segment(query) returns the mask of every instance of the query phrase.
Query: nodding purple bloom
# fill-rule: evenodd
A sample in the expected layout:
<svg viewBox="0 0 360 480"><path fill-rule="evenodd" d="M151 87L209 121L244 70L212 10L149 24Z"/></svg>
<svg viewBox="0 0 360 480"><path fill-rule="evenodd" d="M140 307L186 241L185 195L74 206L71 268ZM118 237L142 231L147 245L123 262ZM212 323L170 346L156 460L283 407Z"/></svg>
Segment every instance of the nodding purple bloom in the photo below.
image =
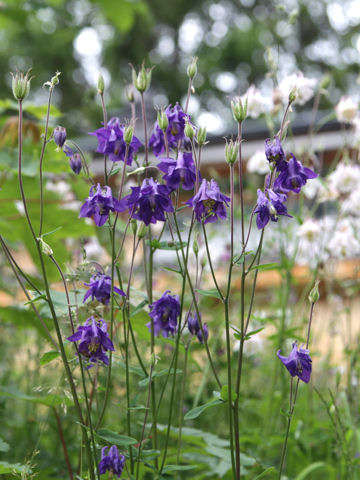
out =
<svg viewBox="0 0 360 480"><path fill-rule="evenodd" d="M142 221L147 225L151 223L155 224L158 221L166 221L164 212L173 212L173 208L169 194L171 194L167 186L158 184L157 181L151 177L145 179L140 187L131 187L132 193L121 200L121 210L129 209L131 213L132 218Z"/></svg>
<svg viewBox="0 0 360 480"><path fill-rule="evenodd" d="M82 162L80 154L76 153L69 157L69 164L74 173L78 175L80 172L82 168Z"/></svg>
<svg viewBox="0 0 360 480"><path fill-rule="evenodd" d="M97 226L102 226L107 221L110 211L122 211L120 207L120 203L117 199L113 197L110 187L107 186L101 187L99 183L95 186L94 184L90 189L89 196L84 203L81 208L79 216L80 218L87 217L94 217L94 220Z"/></svg>
<svg viewBox="0 0 360 480"><path fill-rule="evenodd" d="M99 473L102 475L108 471L114 474L120 479L125 463L125 456L119 455L118 448L114 445L109 448L107 455L106 453L107 447L103 447L101 451L101 460L99 463Z"/></svg>
<svg viewBox="0 0 360 480"><path fill-rule="evenodd" d="M230 198L221 193L218 185L212 178L210 182L205 179L203 179L198 192L185 203L189 206L193 208L198 221L204 221L204 223L214 223L218 218L222 219L226 219L227 213L225 206L228 206Z"/></svg>
<svg viewBox="0 0 360 480"><path fill-rule="evenodd" d="M189 190L193 189L196 179L196 175L195 164L191 152L185 153L179 152L176 160L169 158L160 158L161 162L158 164L158 168L166 174L163 177L167 185L172 191L177 189L182 181L183 190Z"/></svg>
<svg viewBox="0 0 360 480"><path fill-rule="evenodd" d="M54 141L57 146L61 148L62 148L66 140L67 136L66 130L64 127L60 126L56 126L54 129L53 134Z"/></svg>
<svg viewBox="0 0 360 480"><path fill-rule="evenodd" d="M196 335L200 343L204 343L203 341L203 337L200 325L197 314L196 313L193 315L189 314L187 322L188 324L188 328L190 332L192 335ZM203 330L205 338L205 342L208 338L208 327L206 323L203 323Z"/></svg>
<svg viewBox="0 0 360 480"><path fill-rule="evenodd" d="M149 305L150 310L149 316L153 319L154 329L154 335L157 336L161 330L164 337L168 337L170 333L172 336L177 332L178 317L180 314L180 304L178 295L169 295L170 290L166 290L160 299ZM151 321L147 325L147 326L151 332Z"/></svg>
<svg viewBox="0 0 360 480"><path fill-rule="evenodd" d="M98 137L98 146L96 151L105 155L108 155L110 160L114 162L125 160L126 144L124 140L124 134L125 126L121 124L119 118L113 117L108 123L106 128L101 128L88 134ZM129 145L127 165L131 165L134 156L142 145L141 141L137 137L133 136L131 143Z"/></svg>
<svg viewBox="0 0 360 480"><path fill-rule="evenodd" d="M79 341L79 345L78 348L81 355L88 359L89 362L93 363L97 363L100 361L106 365L110 364L105 352L109 350L113 351L115 350L112 342L108 335L106 322L102 318L96 319L92 316L86 320L83 326L78 327L77 331L71 336L66 339L73 342Z"/></svg>
<svg viewBox="0 0 360 480"><path fill-rule="evenodd" d="M274 187L280 189L285 192L292 191L296 193L300 193L301 189L306 183L308 179L316 178L318 175L310 169L303 166L300 161L298 161L292 153L290 160L286 163L286 167L281 171L279 175L276 179L274 183Z"/></svg>
<svg viewBox="0 0 360 480"><path fill-rule="evenodd" d="M267 159L270 163L274 162L278 171L282 171L286 166L286 158L285 153L282 147L281 142L278 136L275 136L275 142L272 142L271 139L265 139L265 154Z"/></svg>
<svg viewBox="0 0 360 480"><path fill-rule="evenodd" d="M277 223L278 219L278 215L282 215L290 217L292 216L287 213L287 209L284 203L287 199L287 194L277 193L270 189L266 189L267 197L259 188L257 191L258 199L256 208L254 212L258 214L256 220L257 225L258 229L263 229L267 224L271 220Z"/></svg>
<svg viewBox="0 0 360 480"><path fill-rule="evenodd" d="M184 128L185 130L185 120L187 116L178 103L173 107L170 105L166 108L165 113L168 119L168 125L166 132L169 150L176 149L178 145L178 142L185 139ZM153 133L150 138L149 142L149 146L153 148L153 152L155 156L158 156L165 152L165 144L164 133L156 121Z"/></svg>
<svg viewBox="0 0 360 480"><path fill-rule="evenodd" d="M109 304L110 299L111 295L111 277L103 274L98 274L90 278L90 283L84 283L84 285L90 287L84 296L83 303L91 296L92 301L95 298L100 302L106 305ZM122 290L115 286L113 288L114 292L122 296L127 296Z"/></svg>
<svg viewBox="0 0 360 480"><path fill-rule="evenodd" d="M309 354L309 350L303 348L297 349L297 342L292 343L293 349L289 356L287 357L280 355L280 350L278 350L277 355L282 362L288 370L292 377L298 376L300 380L304 381L305 383L309 382L312 370L312 360Z"/></svg>

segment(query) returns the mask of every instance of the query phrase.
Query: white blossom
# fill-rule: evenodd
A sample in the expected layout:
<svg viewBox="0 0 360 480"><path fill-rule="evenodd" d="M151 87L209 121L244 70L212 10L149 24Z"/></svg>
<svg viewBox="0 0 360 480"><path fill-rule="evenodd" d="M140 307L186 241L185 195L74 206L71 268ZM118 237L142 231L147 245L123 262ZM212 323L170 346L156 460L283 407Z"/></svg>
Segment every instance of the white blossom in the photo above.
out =
<svg viewBox="0 0 360 480"><path fill-rule="evenodd" d="M344 200L341 206L341 211L345 214L351 215L356 217L360 217L360 184L357 189L352 192L348 198Z"/></svg>
<svg viewBox="0 0 360 480"><path fill-rule="evenodd" d="M258 150L248 159L247 166L247 171L251 173L253 173L266 174L270 172L269 163L269 162L266 158L264 151Z"/></svg>
<svg viewBox="0 0 360 480"><path fill-rule="evenodd" d="M262 95L259 89L258 89L252 84L244 95L240 97L242 104L244 105L247 99L247 116L254 118L258 118L262 114L269 110L269 102L270 100Z"/></svg>
<svg viewBox="0 0 360 480"><path fill-rule="evenodd" d="M350 193L357 188L360 182L360 168L358 165L354 165L342 163L339 163L336 168L328 177L328 182L330 190L336 193L337 195Z"/></svg>
<svg viewBox="0 0 360 480"><path fill-rule="evenodd" d="M356 231L354 227L348 219L342 219L336 224L331 237L328 243L327 248L331 256L335 258L352 258L358 255L360 251L360 245L359 240L356 236Z"/></svg>
<svg viewBox="0 0 360 480"><path fill-rule="evenodd" d="M294 92L296 96L294 104L303 105L309 100L313 97L315 88L317 83L317 80L313 78L309 78L305 77L300 71L296 74L290 75L286 77L280 82L279 86L280 92L281 90L284 105L288 103L290 93Z"/></svg>
<svg viewBox="0 0 360 480"><path fill-rule="evenodd" d="M347 96L342 96L339 102L335 108L337 120L343 123L351 123L356 117L358 109L358 105L351 98Z"/></svg>

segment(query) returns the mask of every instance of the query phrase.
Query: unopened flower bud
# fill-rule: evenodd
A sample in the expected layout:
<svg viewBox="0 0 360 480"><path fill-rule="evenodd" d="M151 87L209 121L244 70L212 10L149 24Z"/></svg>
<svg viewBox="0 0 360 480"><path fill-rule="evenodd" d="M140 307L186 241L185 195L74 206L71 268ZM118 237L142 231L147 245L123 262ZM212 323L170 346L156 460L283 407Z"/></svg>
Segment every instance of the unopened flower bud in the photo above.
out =
<svg viewBox="0 0 360 480"><path fill-rule="evenodd" d="M197 132L197 141L199 145L205 145L206 141L206 136L207 132L205 127L200 127Z"/></svg>
<svg viewBox="0 0 360 480"><path fill-rule="evenodd" d="M54 129L53 134L54 141L57 146L61 148L62 148L65 142L67 137L66 130L64 127L60 126L56 126Z"/></svg>
<svg viewBox="0 0 360 480"><path fill-rule="evenodd" d="M189 121L186 121L185 127L184 130L185 136L187 136L191 141L194 138L195 132L193 127Z"/></svg>
<svg viewBox="0 0 360 480"><path fill-rule="evenodd" d="M76 153L70 157L69 160L69 164L74 173L78 175L81 171L82 167L82 163L80 154L78 153Z"/></svg>
<svg viewBox="0 0 360 480"><path fill-rule="evenodd" d="M231 101L231 105L233 116L236 122L240 123L244 121L246 119L247 113L247 104L248 102L247 97L244 103L242 101L240 97L236 97L232 100Z"/></svg>
<svg viewBox="0 0 360 480"><path fill-rule="evenodd" d="M132 219L130 222L133 234L136 235L137 231L137 223L135 219Z"/></svg>
<svg viewBox="0 0 360 480"><path fill-rule="evenodd" d="M193 251L196 257L198 254L199 250L199 246L197 240L198 239L194 239L193 244Z"/></svg>
<svg viewBox="0 0 360 480"><path fill-rule="evenodd" d="M297 94L297 88L295 87L290 91L289 96L289 102L290 104L294 102L296 100Z"/></svg>
<svg viewBox="0 0 360 480"><path fill-rule="evenodd" d="M141 93L145 92L150 86L151 82L152 68L146 69L143 63L137 75L137 73L133 67L132 73L133 83L136 89Z"/></svg>
<svg viewBox="0 0 360 480"><path fill-rule="evenodd" d="M59 75L62 73L57 71L53 77L51 78L51 82L50 80L52 86L55 86L59 84Z"/></svg>
<svg viewBox="0 0 360 480"><path fill-rule="evenodd" d="M26 98L30 90L30 84L31 78L29 78L30 69L25 75L21 72L17 72L15 75L11 74L13 78L12 79L12 88L13 94L16 100L22 100Z"/></svg>
<svg viewBox="0 0 360 480"><path fill-rule="evenodd" d="M139 229L138 227L137 235L139 239L144 238L146 236L148 229L148 227L142 222L140 225Z"/></svg>
<svg viewBox="0 0 360 480"><path fill-rule="evenodd" d="M329 88L331 81L331 76L327 74L325 74L322 78L319 84L319 88L323 90L327 90Z"/></svg>
<svg viewBox="0 0 360 480"><path fill-rule="evenodd" d="M124 139L125 143L130 144L133 138L133 133L134 129L133 125L129 125L125 128L124 133Z"/></svg>
<svg viewBox="0 0 360 480"><path fill-rule="evenodd" d="M131 103L135 102L134 101L134 96L133 85L127 85L125 88L125 92L127 100Z"/></svg>
<svg viewBox="0 0 360 480"><path fill-rule="evenodd" d="M190 79L192 79L196 76L197 72L197 65L198 57L192 57L190 62L187 68L187 74Z"/></svg>
<svg viewBox="0 0 360 480"><path fill-rule="evenodd" d="M98 92L101 96L104 93L105 85L104 79L102 75L100 74L99 73L97 85Z"/></svg>
<svg viewBox="0 0 360 480"><path fill-rule="evenodd" d="M160 110L157 115L157 118L158 124L162 131L165 132L167 128L169 123L168 118L164 110Z"/></svg>
<svg viewBox="0 0 360 480"><path fill-rule="evenodd" d="M232 166L236 161L238 156L239 150L239 143L240 142L231 140L226 143L225 148L225 158L227 163Z"/></svg>
<svg viewBox="0 0 360 480"><path fill-rule="evenodd" d="M52 256L53 255L53 251L49 245L46 242L45 243L41 237L38 237L37 239L39 243L42 254L43 253L48 256Z"/></svg>
<svg viewBox="0 0 360 480"><path fill-rule="evenodd" d="M308 298L310 303L314 304L319 300L320 296L319 289L318 290L319 281L316 281L314 286L310 292Z"/></svg>

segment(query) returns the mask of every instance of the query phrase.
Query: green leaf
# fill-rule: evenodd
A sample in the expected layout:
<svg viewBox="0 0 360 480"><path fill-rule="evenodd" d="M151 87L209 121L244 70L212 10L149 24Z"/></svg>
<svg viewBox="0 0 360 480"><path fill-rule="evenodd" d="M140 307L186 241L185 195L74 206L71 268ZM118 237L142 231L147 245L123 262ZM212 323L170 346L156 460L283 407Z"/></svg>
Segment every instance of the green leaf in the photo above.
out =
<svg viewBox="0 0 360 480"><path fill-rule="evenodd" d="M136 439L123 435L121 435L108 429L104 428L103 429L99 429L97 433L97 436L110 443L119 446L123 447L124 446L134 445L138 443Z"/></svg>
<svg viewBox="0 0 360 480"><path fill-rule="evenodd" d="M229 401L228 400L228 395L229 397L228 390L228 385L223 385L222 389L221 387L220 398L225 402ZM236 392L232 391L232 396L231 394L232 400L233 401L235 401L237 397Z"/></svg>
<svg viewBox="0 0 360 480"><path fill-rule="evenodd" d="M0 452L5 452L9 451L10 447L8 443L6 443L1 437L0 439Z"/></svg>
<svg viewBox="0 0 360 480"><path fill-rule="evenodd" d="M200 416L206 409L214 407L221 404L225 404L223 400L219 398L216 398L202 405L196 407L190 410L185 414L184 418L185 420L189 420L194 419Z"/></svg>
<svg viewBox="0 0 360 480"><path fill-rule="evenodd" d="M252 336L258 333L263 330L264 330L265 327L263 327L258 329L257 329L247 333L244 338L245 340L249 340Z"/></svg>
<svg viewBox="0 0 360 480"><path fill-rule="evenodd" d="M22 465L18 463L14 464L11 464L5 461L1 461L0 464L0 474L10 473L27 474L31 474L32 472L31 468L27 465Z"/></svg>
<svg viewBox="0 0 360 480"><path fill-rule="evenodd" d="M276 471L275 467L269 467L254 479L255 480L259 480L265 478L268 474L272 473L276 473Z"/></svg>
<svg viewBox="0 0 360 480"><path fill-rule="evenodd" d="M153 371L152 374L152 378L159 377L166 375L169 373L169 369L166 368L158 372L157 371ZM149 384L150 378L151 377L147 377L137 383L140 386L145 386ZM175 371L172 367L170 370L170 375L173 375ZM182 373L182 370L177 369L176 372L176 374L178 374Z"/></svg>
<svg viewBox="0 0 360 480"><path fill-rule="evenodd" d="M165 270L178 274L182 275L182 272L176 269L169 267L160 267L164 270Z"/></svg>
<svg viewBox="0 0 360 480"><path fill-rule="evenodd" d="M40 366L46 365L56 358L57 358L61 355L60 354L58 351L48 351L50 352L46 352L41 358L39 364L40 362Z"/></svg>
<svg viewBox="0 0 360 480"><path fill-rule="evenodd" d="M295 480L302 480L306 478L309 474L318 469L326 467L326 464L323 462L314 462L308 466L298 474L295 478Z"/></svg>
<svg viewBox="0 0 360 480"><path fill-rule="evenodd" d="M197 289L197 292L202 295L216 298L221 299L221 297L219 293L216 289L204 290Z"/></svg>
<svg viewBox="0 0 360 480"><path fill-rule="evenodd" d="M49 394L45 396L31 396L18 391L12 388L8 388L2 387L0 390L0 396L4 396L10 398L22 400L51 407L58 406L64 404L68 406L73 406L73 401L67 397L63 395L57 394Z"/></svg>
<svg viewBox="0 0 360 480"><path fill-rule="evenodd" d="M266 263L268 264L264 264L256 265L252 266L249 271L258 270L264 271L269 270L275 270L280 268L280 265L277 263Z"/></svg>
<svg viewBox="0 0 360 480"><path fill-rule="evenodd" d="M180 471L189 470L196 468L196 466L188 465L167 465L162 469L162 473L164 474L176 471Z"/></svg>

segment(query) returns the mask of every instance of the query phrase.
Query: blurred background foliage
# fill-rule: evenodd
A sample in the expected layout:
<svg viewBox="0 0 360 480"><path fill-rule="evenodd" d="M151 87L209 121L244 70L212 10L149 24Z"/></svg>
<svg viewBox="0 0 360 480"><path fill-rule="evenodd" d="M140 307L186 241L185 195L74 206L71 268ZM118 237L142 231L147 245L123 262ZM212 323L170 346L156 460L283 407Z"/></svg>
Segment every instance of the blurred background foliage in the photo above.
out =
<svg viewBox="0 0 360 480"><path fill-rule="evenodd" d="M152 103L160 107L180 100L185 96L186 69L190 56L199 56L199 74L195 80L196 92L192 99L189 111L198 119L209 119L209 112L217 111L217 122L212 121L212 129L221 134L227 130L229 117L229 97L246 91L250 84L255 83L269 93L272 89L274 79L265 76L269 69L267 49L271 49L272 62L278 78L299 70L308 76L321 78L322 74L329 73L332 80L329 99L323 98L324 108L337 102L342 92L355 93L358 89L358 74L360 58L360 8L357 0L300 0L289 0L269 2L264 0L199 0L195 1L129 0L2 0L0 4L0 84L2 100L10 95L11 71L32 69L35 76L30 100L38 104L46 103L46 91L40 87L58 70L62 71L61 87L55 90L55 103L66 116L66 126L76 132L86 132L102 119L96 98L96 79L100 70L108 84L107 101L113 114L125 103L124 86L131 79L129 61L137 67L144 59L147 65L156 65L153 72Z"/></svg>

